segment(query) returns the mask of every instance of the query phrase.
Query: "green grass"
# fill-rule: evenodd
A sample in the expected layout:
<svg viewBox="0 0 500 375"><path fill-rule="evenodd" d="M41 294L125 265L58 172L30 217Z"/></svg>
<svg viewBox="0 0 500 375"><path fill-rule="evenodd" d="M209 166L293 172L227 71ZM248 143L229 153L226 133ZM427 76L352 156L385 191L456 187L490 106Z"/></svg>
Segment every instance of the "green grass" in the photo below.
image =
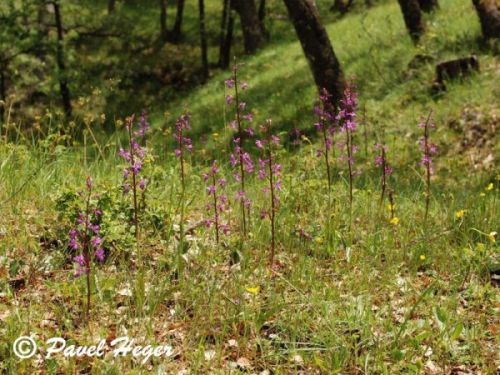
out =
<svg viewBox="0 0 500 375"><path fill-rule="evenodd" d="M268 206L268 198L261 193L262 181L251 177L248 190L254 204L250 234L243 242L237 233L240 212L236 207L225 215L234 228L219 247L215 244L213 230L198 225L185 237L188 247L178 272L179 174L169 135L175 116L186 108L192 115L195 151L187 166L186 227L194 227L205 215L206 194L201 175L215 156L230 182L226 190L231 198L238 189L226 164L230 131L225 127L224 80L229 72L216 72L208 84L182 95L168 106L151 108L154 131L147 141L154 159L149 161L144 172L150 180L146 198L147 208L141 216L142 237L137 245L130 234L130 197L120 195L121 169L116 153L124 134L98 135L102 158L88 134L85 148L81 139L71 147L54 135L39 143L10 127L17 141L0 145L0 333L0 367L4 373L143 373L149 371L176 373L184 368L192 373L236 373L270 371L277 373L444 373L459 365L471 373L494 374L498 366L498 289L490 281L490 270L498 266L498 245L487 235L499 229L498 210L499 172L495 161L489 169L479 163L490 153L498 156L498 147L462 149L460 144L470 121L464 111L474 109L481 113L480 124L494 127L498 109L498 61L490 50L478 47L479 26L469 2L441 0L441 9L427 19L428 32L417 49L407 36L397 4L389 2L328 22L327 28L347 77L355 76L368 126L367 155L361 129L355 140L361 146L355 164L363 173L356 178L351 231L345 166L336 162L332 195L335 205L329 208L323 161L314 155L319 145L312 134L300 147L285 146L276 156L283 165L283 189L278 217L278 266L272 272L267 265L270 237L269 222L258 219L260 209ZM277 129L312 128L315 91L308 67L290 25L276 17L271 25L284 33L258 54L242 60L241 77L252 86L244 95L258 122L271 117ZM111 257L92 274L92 316L88 326L82 318L85 279L75 279L66 244L75 206L68 196L84 188L86 175L91 175L107 203L103 228ZM40 346L50 337L61 336L81 345L97 343L100 338L128 335L143 343L171 344L177 354L168 360L151 360L145 366L128 358L73 359L36 357L21 362L12 352L12 343L19 335L32 335ZM437 128L430 135L438 147L428 223L424 222L424 182L417 142L421 130L415 126L431 109ZM430 96L435 61L477 53L482 71L465 81L452 82L440 97ZM379 175L373 166L373 145L378 138L390 145L388 157L395 170L388 184L395 192L397 225L390 224L387 202L379 206ZM430 55L433 61L410 70L407 65L417 53ZM145 293L140 292L139 263L144 263ZM284 11L277 3L272 3L274 16ZM24 280L24 287L12 287L14 280ZM462 219L455 216L459 210L466 210ZM235 365L249 363L250 369ZM309 238L298 236L302 229ZM137 258L138 246L143 258Z"/></svg>

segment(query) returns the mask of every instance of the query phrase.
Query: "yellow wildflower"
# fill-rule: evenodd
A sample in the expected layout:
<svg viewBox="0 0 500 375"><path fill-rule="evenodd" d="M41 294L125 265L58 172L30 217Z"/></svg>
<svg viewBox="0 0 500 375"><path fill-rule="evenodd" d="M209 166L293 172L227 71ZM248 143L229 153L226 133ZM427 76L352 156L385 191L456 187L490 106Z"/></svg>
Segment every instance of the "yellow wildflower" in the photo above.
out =
<svg viewBox="0 0 500 375"><path fill-rule="evenodd" d="M321 237L316 237L315 240L316 243L321 244L323 243L323 238Z"/></svg>
<svg viewBox="0 0 500 375"><path fill-rule="evenodd" d="M479 197L484 197L486 194L483 192L482 191L479 195L481 196Z"/></svg>
<svg viewBox="0 0 500 375"><path fill-rule="evenodd" d="M481 251L483 251L485 248L485 244L480 242L479 241L476 245L478 250Z"/></svg>
<svg viewBox="0 0 500 375"><path fill-rule="evenodd" d="M495 243L496 241L497 232L495 231L493 231L488 234L488 238L491 242Z"/></svg>
<svg viewBox="0 0 500 375"><path fill-rule="evenodd" d="M425 261L426 260L426 256L424 255L420 255L420 257L419 257L421 261Z"/></svg>
<svg viewBox="0 0 500 375"><path fill-rule="evenodd" d="M387 205L387 209L390 211L394 210L395 208L395 204L390 204L390 203Z"/></svg>
<svg viewBox="0 0 500 375"><path fill-rule="evenodd" d="M254 295L256 295L260 292L260 288L261 289L259 285L258 286L252 287L248 287L247 286L246 291Z"/></svg>
<svg viewBox="0 0 500 375"><path fill-rule="evenodd" d="M493 190L494 187L493 183L489 183L486 188L487 191L489 191Z"/></svg>
<svg viewBox="0 0 500 375"><path fill-rule="evenodd" d="M463 218L465 214L465 210L460 210L455 212L455 217L458 218Z"/></svg>
<svg viewBox="0 0 500 375"><path fill-rule="evenodd" d="M395 226L399 224L400 220L398 217L393 217L395 218L390 219L390 223L393 225L395 225Z"/></svg>

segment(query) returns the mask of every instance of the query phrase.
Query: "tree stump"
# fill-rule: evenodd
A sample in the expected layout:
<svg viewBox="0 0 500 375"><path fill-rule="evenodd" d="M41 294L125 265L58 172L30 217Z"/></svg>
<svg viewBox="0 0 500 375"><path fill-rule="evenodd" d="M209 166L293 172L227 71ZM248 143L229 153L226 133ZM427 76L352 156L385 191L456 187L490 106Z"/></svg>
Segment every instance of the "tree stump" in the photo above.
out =
<svg viewBox="0 0 500 375"><path fill-rule="evenodd" d="M436 67L436 78L434 84L434 89L438 91L442 91L446 89L445 81L468 76L475 72L479 71L479 62L476 56L471 56L467 57L446 61L439 63Z"/></svg>

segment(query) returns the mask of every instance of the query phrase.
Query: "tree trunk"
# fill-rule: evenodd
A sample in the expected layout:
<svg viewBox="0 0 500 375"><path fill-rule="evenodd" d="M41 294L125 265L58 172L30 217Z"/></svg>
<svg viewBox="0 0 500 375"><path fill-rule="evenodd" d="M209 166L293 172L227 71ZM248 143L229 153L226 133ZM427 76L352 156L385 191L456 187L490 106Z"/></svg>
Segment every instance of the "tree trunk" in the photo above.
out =
<svg viewBox="0 0 500 375"><path fill-rule="evenodd" d="M418 0L420 7L423 12L429 13L433 11L438 8L439 8L438 0Z"/></svg>
<svg viewBox="0 0 500 375"><path fill-rule="evenodd" d="M176 42L180 40L181 34L181 30L183 18L183 15L185 0L177 0L177 10L176 17L173 29L172 30L172 41Z"/></svg>
<svg viewBox="0 0 500 375"><path fill-rule="evenodd" d="M228 68L230 64L230 54L233 36L234 22L234 14L231 8L231 0L227 0L228 8L228 18L227 27L224 31L225 33L223 43L221 46L219 59L220 67L224 69Z"/></svg>
<svg viewBox="0 0 500 375"><path fill-rule="evenodd" d="M421 11L418 0L398 0L404 19L406 27L414 43L418 42L425 29L423 22Z"/></svg>
<svg viewBox="0 0 500 375"><path fill-rule="evenodd" d="M259 23L263 34L267 42L269 40L270 36L267 30L265 25L266 7L266 0L260 0L258 11L258 13Z"/></svg>
<svg viewBox="0 0 500 375"><path fill-rule="evenodd" d="M258 17L261 24L262 24L265 18L266 10L266 0L260 0L258 11Z"/></svg>
<svg viewBox="0 0 500 375"><path fill-rule="evenodd" d="M223 4L222 14L221 21L220 29L219 42L219 57L218 64L221 68L222 66L223 57L223 53L225 42L226 30L228 22L228 18L229 14L230 4L229 5L230 0L222 0Z"/></svg>
<svg viewBox="0 0 500 375"><path fill-rule="evenodd" d="M164 41L166 40L168 35L167 26L167 0L159 0L160 4L160 38Z"/></svg>
<svg viewBox="0 0 500 375"><path fill-rule="evenodd" d="M332 95L332 104L337 105L342 97L345 86L345 83L341 67L334 52L327 33L320 21L318 12L315 6L311 0L284 0L289 15L292 21L306 57L309 63L318 90L325 89Z"/></svg>
<svg viewBox="0 0 500 375"><path fill-rule="evenodd" d="M256 5L254 0L233 0L230 2L240 17L243 32L245 53L250 54L254 53L263 46L265 39L264 34L259 21Z"/></svg>
<svg viewBox="0 0 500 375"><path fill-rule="evenodd" d="M497 1L493 0L472 0L478 14L481 26L483 36L485 39L494 38L500 38L500 5Z"/></svg>
<svg viewBox="0 0 500 375"><path fill-rule="evenodd" d="M5 120L5 116L6 96L6 84L5 73L5 69L4 67L0 67L0 101L3 103L0 103L0 121L2 124Z"/></svg>
<svg viewBox="0 0 500 375"><path fill-rule="evenodd" d="M209 74L208 58L207 49L207 42L205 22L205 7L204 0L198 0L199 10L199 19L200 37L201 51L202 69L203 79L204 83L208 78Z"/></svg>
<svg viewBox="0 0 500 375"><path fill-rule="evenodd" d="M69 88L67 82L65 60L64 56L63 39L63 27L59 4L58 0L53 2L55 20L57 32L57 39L56 58L58 67L59 81L60 90L63 108L66 116L71 118L72 112L71 97Z"/></svg>
<svg viewBox="0 0 500 375"><path fill-rule="evenodd" d="M115 9L115 5L116 1L114 0L108 0L108 14L109 14L113 13Z"/></svg>

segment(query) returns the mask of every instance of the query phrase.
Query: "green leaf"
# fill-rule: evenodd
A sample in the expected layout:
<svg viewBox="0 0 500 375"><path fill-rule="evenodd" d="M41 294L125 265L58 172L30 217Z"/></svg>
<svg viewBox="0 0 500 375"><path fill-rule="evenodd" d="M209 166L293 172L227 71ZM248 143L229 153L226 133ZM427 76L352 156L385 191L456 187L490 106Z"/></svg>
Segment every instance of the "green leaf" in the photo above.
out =
<svg viewBox="0 0 500 375"><path fill-rule="evenodd" d="M450 337L450 338L452 341L457 340L461 333L462 333L463 329L463 324L462 322L458 322L453 331Z"/></svg>
<svg viewBox="0 0 500 375"><path fill-rule="evenodd" d="M415 336L415 339L421 342L427 338L431 336L431 332L427 331L425 331Z"/></svg>
<svg viewBox="0 0 500 375"><path fill-rule="evenodd" d="M391 355L392 359L396 361L401 361L404 357L404 353L400 350L396 349L392 351Z"/></svg>
<svg viewBox="0 0 500 375"><path fill-rule="evenodd" d="M16 276L19 266L16 260L15 260L11 262L9 266L9 275L11 278Z"/></svg>
<svg viewBox="0 0 500 375"><path fill-rule="evenodd" d="M439 322L446 324L448 319L445 311L439 307L436 307L434 311L435 311L435 315Z"/></svg>

